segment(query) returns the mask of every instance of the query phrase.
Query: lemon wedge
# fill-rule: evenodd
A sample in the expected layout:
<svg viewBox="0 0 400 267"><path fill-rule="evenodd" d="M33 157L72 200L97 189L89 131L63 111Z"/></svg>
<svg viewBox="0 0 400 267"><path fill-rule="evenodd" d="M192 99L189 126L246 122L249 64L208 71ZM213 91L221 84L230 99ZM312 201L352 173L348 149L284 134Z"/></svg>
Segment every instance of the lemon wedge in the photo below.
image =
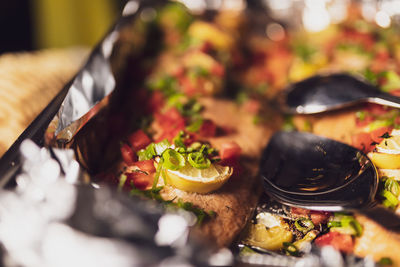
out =
<svg viewBox="0 0 400 267"><path fill-rule="evenodd" d="M376 147L377 151L381 153L392 154L400 154L400 130L393 130L391 134L390 135L391 137L383 139L381 143L379 143Z"/></svg>
<svg viewBox="0 0 400 267"><path fill-rule="evenodd" d="M388 138L383 139L381 143L376 146L376 152L372 152L368 154L370 158L375 165L377 167L381 169L400 169L400 130L393 130Z"/></svg>
<svg viewBox="0 0 400 267"><path fill-rule="evenodd" d="M198 169L194 167L187 163L184 167L176 171L170 170L166 170L164 173L167 183L172 186L179 189L190 192L204 193L208 193L216 190L222 186L231 176L233 171L232 167L219 165L220 164L211 164L209 168L203 169Z"/></svg>

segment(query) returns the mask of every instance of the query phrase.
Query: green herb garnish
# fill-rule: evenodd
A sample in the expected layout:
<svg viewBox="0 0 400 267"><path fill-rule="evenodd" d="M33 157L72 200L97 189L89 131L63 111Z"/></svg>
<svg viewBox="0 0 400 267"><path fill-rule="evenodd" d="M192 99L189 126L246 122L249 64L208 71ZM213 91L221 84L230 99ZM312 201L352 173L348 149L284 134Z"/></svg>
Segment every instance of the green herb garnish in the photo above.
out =
<svg viewBox="0 0 400 267"><path fill-rule="evenodd" d="M300 218L295 221L295 225L296 229L305 234L311 230L314 229L314 225L312 221L310 219L306 218Z"/></svg>
<svg viewBox="0 0 400 267"><path fill-rule="evenodd" d="M178 170L183 167L185 166L185 159L183 155L176 151L172 149L169 148L163 152L162 157L163 161L164 161L163 165L166 169L173 170L173 171Z"/></svg>
<svg viewBox="0 0 400 267"><path fill-rule="evenodd" d="M386 132L381 136L380 137L380 138L384 138L385 139L393 137L392 136L388 134L390 133Z"/></svg>
<svg viewBox="0 0 400 267"><path fill-rule="evenodd" d="M299 256L299 254L300 254L298 249L293 243L289 242L283 242L283 249L285 253L291 256Z"/></svg>
<svg viewBox="0 0 400 267"><path fill-rule="evenodd" d="M331 231L335 231L344 234L349 234L355 236L361 236L363 231L362 227L358 221L353 216L341 213L335 213L334 217L329 221L327 225L330 229Z"/></svg>

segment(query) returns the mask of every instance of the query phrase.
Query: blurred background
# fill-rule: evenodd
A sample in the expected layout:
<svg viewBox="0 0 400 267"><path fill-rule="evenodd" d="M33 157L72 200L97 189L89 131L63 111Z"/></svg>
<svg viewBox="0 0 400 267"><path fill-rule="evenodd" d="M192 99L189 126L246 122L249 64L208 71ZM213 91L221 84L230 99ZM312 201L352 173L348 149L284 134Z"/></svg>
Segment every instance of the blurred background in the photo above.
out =
<svg viewBox="0 0 400 267"><path fill-rule="evenodd" d="M46 48L58 48L74 46L86 46L90 47L97 43L116 19L119 14L125 0L31 0L20 0L16 1L0 1L0 55L6 52L29 51Z"/></svg>
<svg viewBox="0 0 400 267"><path fill-rule="evenodd" d="M92 48L101 39L116 20L121 12L125 0L22 0L14 1L0 0L0 7L0 157L5 152L23 131L74 75L85 61Z"/></svg>

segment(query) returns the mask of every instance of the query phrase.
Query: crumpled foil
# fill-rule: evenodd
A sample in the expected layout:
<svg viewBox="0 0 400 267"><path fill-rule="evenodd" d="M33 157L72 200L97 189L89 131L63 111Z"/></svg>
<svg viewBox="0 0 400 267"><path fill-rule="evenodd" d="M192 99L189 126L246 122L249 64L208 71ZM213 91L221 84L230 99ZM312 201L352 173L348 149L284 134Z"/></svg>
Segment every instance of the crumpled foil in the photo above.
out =
<svg viewBox="0 0 400 267"><path fill-rule="evenodd" d="M23 171L17 178L17 186L12 190L0 190L0 238L3 248L1 266L27 266L31 267L62 266L120 266L231 266L233 258L229 250L225 249L217 251L210 249L195 237L189 235L189 228L194 222L193 215L184 211L173 211L167 212L160 206L152 201L131 197L124 193L107 188L98 188L80 183L83 174L74 158L71 150L55 150L54 153L44 148L39 148L29 139L21 144L21 152L23 159Z"/></svg>

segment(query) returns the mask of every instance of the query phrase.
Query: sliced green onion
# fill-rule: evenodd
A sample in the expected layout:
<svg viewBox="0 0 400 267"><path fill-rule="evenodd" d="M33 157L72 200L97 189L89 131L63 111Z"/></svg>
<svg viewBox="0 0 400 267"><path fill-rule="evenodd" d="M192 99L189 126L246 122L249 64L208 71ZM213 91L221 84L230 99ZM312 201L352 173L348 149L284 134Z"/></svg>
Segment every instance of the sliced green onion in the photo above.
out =
<svg viewBox="0 0 400 267"><path fill-rule="evenodd" d="M185 166L185 158L181 154L174 150L169 148L170 149L165 150L163 154L162 155L163 161L164 159L164 167L170 170L178 170L183 167Z"/></svg>
<svg viewBox="0 0 400 267"><path fill-rule="evenodd" d="M178 148L182 148L186 149L186 147L184 143L184 138L185 134L184 131L180 131L178 135L173 139L173 143L176 145L174 146Z"/></svg>
<svg viewBox="0 0 400 267"><path fill-rule="evenodd" d="M352 216L338 213L336 213L334 219L328 222L328 227L330 227L330 230L344 234L349 234L355 236L361 236L363 231L362 227L358 221Z"/></svg>
<svg viewBox="0 0 400 267"><path fill-rule="evenodd" d="M190 125L186 127L186 130L190 132L198 132L200 129L203 123L203 119L201 118L197 118L199 119L194 120Z"/></svg>
<svg viewBox="0 0 400 267"><path fill-rule="evenodd" d="M327 225L329 228L334 227L340 227L341 225L342 224L338 221L329 221Z"/></svg>
<svg viewBox="0 0 400 267"><path fill-rule="evenodd" d="M382 190L380 194L380 195L384 197L386 199L383 202L384 205L390 208L395 208L399 203L399 201L395 195L391 192L387 190Z"/></svg>
<svg viewBox="0 0 400 267"><path fill-rule="evenodd" d="M364 111L357 111L356 113L356 117L361 121L363 121L364 120L366 116L366 112Z"/></svg>
<svg viewBox="0 0 400 267"><path fill-rule="evenodd" d="M391 178L387 178L385 182L384 187L387 191L391 192L394 196L398 197L400 194L400 187L397 181Z"/></svg>
<svg viewBox="0 0 400 267"><path fill-rule="evenodd" d="M188 155L188 161L190 165L198 169L205 169L209 167L210 167L211 163L210 159L206 158L202 152L193 152Z"/></svg>
<svg viewBox="0 0 400 267"><path fill-rule="evenodd" d="M167 139L164 139L164 140L156 144L154 144L154 148L157 155L161 155L164 151L170 147L171 145Z"/></svg>
<svg viewBox="0 0 400 267"><path fill-rule="evenodd" d="M385 257L381 258L378 262L379 265L387 266L388 264L389 266L393 265L393 260L392 262L391 258L387 257Z"/></svg>
<svg viewBox="0 0 400 267"><path fill-rule="evenodd" d="M314 224L313 223L310 219L306 218L300 218L295 221L295 225L296 229L305 234L314 228Z"/></svg>
<svg viewBox="0 0 400 267"><path fill-rule="evenodd" d="M139 150L137 153L139 162L140 161L153 159L153 157L157 155L156 152L155 148L155 144L154 143L150 143L145 149Z"/></svg>
<svg viewBox="0 0 400 267"><path fill-rule="evenodd" d="M163 166L164 162L162 157L158 163L155 175L154 176L153 184L151 189L153 190L157 188L157 183L158 185L159 178L163 169Z"/></svg>
<svg viewBox="0 0 400 267"><path fill-rule="evenodd" d="M297 256L299 255L299 251L297 247L292 243L288 242L283 242L283 248L286 253L292 256Z"/></svg>
<svg viewBox="0 0 400 267"><path fill-rule="evenodd" d="M122 190L123 187L126 181L127 177L125 174L122 174L119 179L118 190Z"/></svg>
<svg viewBox="0 0 400 267"><path fill-rule="evenodd" d="M382 127L386 127L391 126L394 124L394 120L392 119L389 119L385 120L376 120L367 125L366 128L368 132L371 132Z"/></svg>

